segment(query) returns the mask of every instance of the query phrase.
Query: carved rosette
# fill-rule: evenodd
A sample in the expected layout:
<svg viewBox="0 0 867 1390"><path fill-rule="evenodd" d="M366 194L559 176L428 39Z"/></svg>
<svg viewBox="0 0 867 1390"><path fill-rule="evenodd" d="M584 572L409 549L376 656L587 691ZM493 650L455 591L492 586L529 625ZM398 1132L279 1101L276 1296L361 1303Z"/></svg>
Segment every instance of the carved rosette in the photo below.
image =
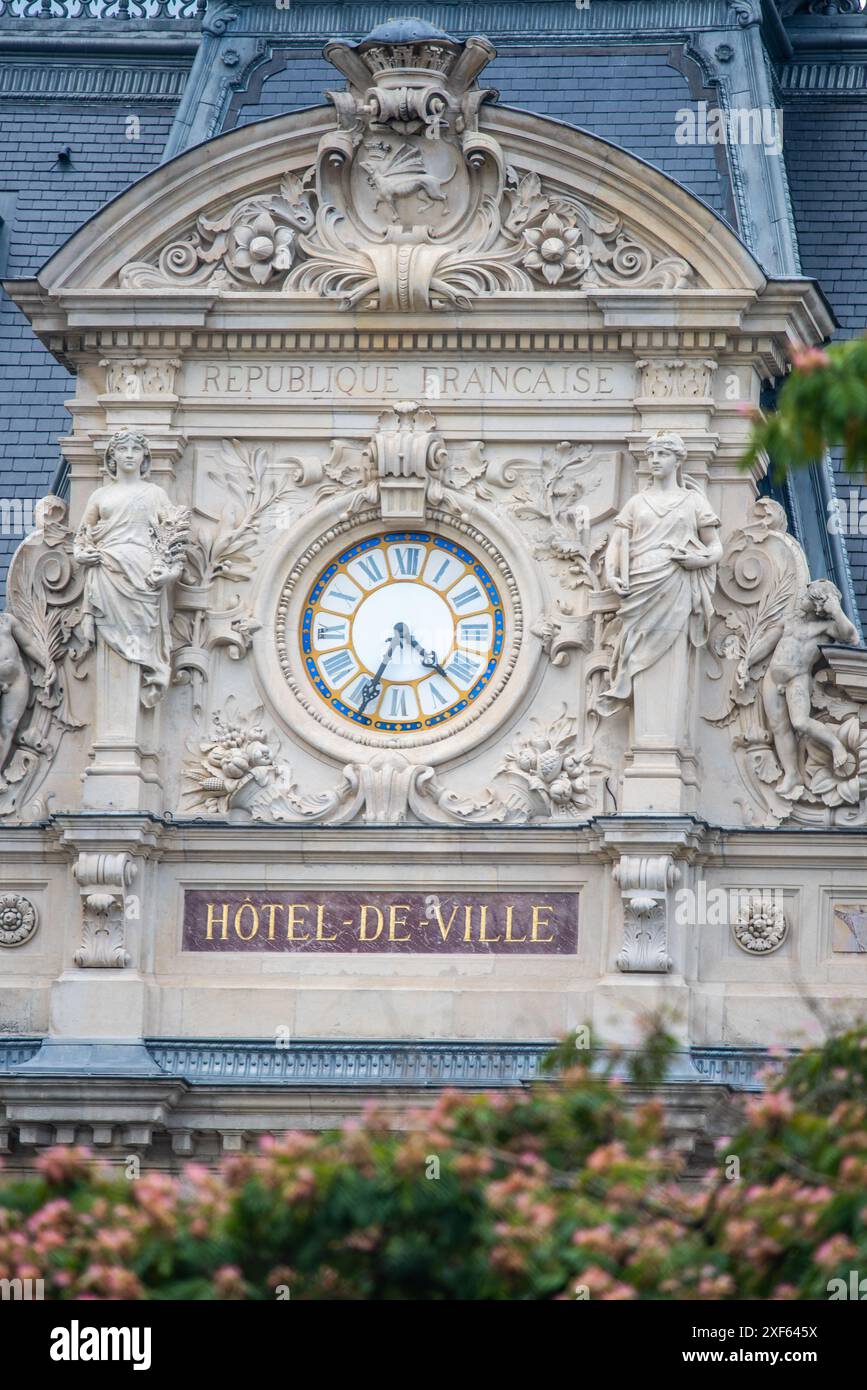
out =
<svg viewBox="0 0 867 1390"><path fill-rule="evenodd" d="M125 946L125 923L130 907L126 893L137 875L137 865L126 852L105 853L81 852L73 869L82 902L82 941L72 957L79 968L126 968L131 958Z"/></svg>
<svg viewBox="0 0 867 1390"><path fill-rule="evenodd" d="M2 894L0 898L0 947L8 948L21 946L30 941L37 931L39 922L37 910L33 903L26 897L15 894Z"/></svg>
<svg viewBox="0 0 867 1390"><path fill-rule="evenodd" d="M753 896L740 910L731 928L733 937L737 945L747 953L755 955L767 955L779 949L788 936L789 926L782 904L771 896Z"/></svg>
<svg viewBox="0 0 867 1390"><path fill-rule="evenodd" d="M276 188L203 212L188 232L167 242L150 261L131 262L121 269L118 283L128 290L207 285L209 289L310 293L389 312L418 312L433 308L470 307L475 298L493 293L607 288L680 289L693 281L693 270L681 257L662 255L630 232L617 215L592 206L541 179L533 169L516 170L496 138L479 128L480 110L498 95L475 80L496 52L486 39L475 37L461 43L420 20L385 23L358 44L338 40L325 47L325 55L348 79L345 91L325 93L336 110L336 126L321 138L314 167L286 172Z"/></svg>

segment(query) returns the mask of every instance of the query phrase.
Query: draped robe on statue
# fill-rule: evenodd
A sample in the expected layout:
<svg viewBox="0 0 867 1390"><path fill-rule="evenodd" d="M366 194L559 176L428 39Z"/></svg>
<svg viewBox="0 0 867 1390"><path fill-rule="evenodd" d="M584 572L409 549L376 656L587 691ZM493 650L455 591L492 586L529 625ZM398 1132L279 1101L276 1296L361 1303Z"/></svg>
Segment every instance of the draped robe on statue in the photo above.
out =
<svg viewBox="0 0 867 1390"><path fill-rule="evenodd" d="M632 496L614 521L625 533L622 539L622 576L630 591L620 599L618 614L622 625L615 647L610 688L600 697L599 708L606 713L631 697L634 676L658 663L685 630L692 645L701 646L706 642L716 576L716 565L689 571L672 558L672 550L686 548L698 554L708 553L699 536L700 529L720 525L702 492L681 488L674 493L655 493L650 489Z"/></svg>
<svg viewBox="0 0 867 1390"><path fill-rule="evenodd" d="M116 484L102 490L107 493L106 514L98 522L80 528L75 542L93 545L100 554L100 563L86 568L83 612L92 616L103 639L116 653L143 667L143 680L152 702L161 695L169 683L171 658L168 596L166 588L155 589L147 583L158 557L151 529L163 520L171 504L164 491L158 485L140 482L127 487Z"/></svg>

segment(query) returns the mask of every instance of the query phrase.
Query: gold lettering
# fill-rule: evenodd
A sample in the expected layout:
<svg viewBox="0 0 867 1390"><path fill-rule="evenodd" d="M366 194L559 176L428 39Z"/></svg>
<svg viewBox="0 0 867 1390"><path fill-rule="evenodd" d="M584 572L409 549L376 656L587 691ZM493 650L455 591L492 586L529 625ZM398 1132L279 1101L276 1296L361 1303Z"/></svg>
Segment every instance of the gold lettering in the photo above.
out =
<svg viewBox="0 0 867 1390"><path fill-rule="evenodd" d="M554 936L540 938L537 933L539 928L544 928L550 926L550 919L540 920L539 913L546 910L550 912L554 909L549 904L541 904L537 905L533 905L532 911L531 930L531 941L551 942L555 940Z"/></svg>
<svg viewBox="0 0 867 1390"><path fill-rule="evenodd" d="M258 910L248 898L244 903L238 908L235 915L234 924L235 932L239 939L247 941L251 940L258 934L259 926L259 917ZM241 920L242 914L246 911L250 911L251 915L251 929L248 935L245 936L241 929Z"/></svg>
<svg viewBox="0 0 867 1390"><path fill-rule="evenodd" d="M405 913L410 910L410 904L394 904L389 906L389 940L393 942L398 941L406 942L411 940L411 935L399 937L394 934L398 927L405 927L407 924L405 916L399 919L396 915L399 909Z"/></svg>
<svg viewBox="0 0 867 1390"><path fill-rule="evenodd" d="M464 934L464 942L471 942L472 920L472 912L473 910L471 905L465 905L464 912L465 927Z"/></svg>
<svg viewBox="0 0 867 1390"><path fill-rule="evenodd" d="M324 918L325 908L323 904L318 904L317 909L316 934L316 940L323 941L333 941L337 940L337 934L329 935L325 934L324 929Z"/></svg>
<svg viewBox="0 0 867 1390"><path fill-rule="evenodd" d="M454 920L459 910L457 904L453 909L449 919L448 924L444 923L441 910L438 901L432 909L437 919L441 937L444 941L448 940L449 933L454 923Z"/></svg>
<svg viewBox="0 0 867 1390"><path fill-rule="evenodd" d="M295 936L295 927L304 925L303 920L296 917L296 913L309 911L310 904L300 904L290 903L287 908L287 940L292 940L307 941L311 939L309 934Z"/></svg>
<svg viewBox="0 0 867 1390"><path fill-rule="evenodd" d="M207 903L208 913L206 927L206 940L213 940L213 928L216 920L214 914L215 903ZM226 940L228 935L228 903L222 903L222 915L221 922L222 930L220 939Z"/></svg>
<svg viewBox="0 0 867 1390"><path fill-rule="evenodd" d="M384 923L384 916L381 910L373 905L363 904L360 910L359 935L359 940L363 941L374 940L378 939L383 929ZM376 913L377 927L375 934L369 937L366 933L367 921L367 916L368 912Z"/></svg>
<svg viewBox="0 0 867 1390"><path fill-rule="evenodd" d="M284 908L282 903L263 903L261 906L263 911L267 909L269 914L268 919L268 929L267 940L275 940L275 915L277 911L283 912Z"/></svg>
<svg viewBox="0 0 867 1390"><path fill-rule="evenodd" d="M500 936L489 938L485 935L488 911L488 905L482 905L480 908L480 926L479 941L491 944L503 940Z"/></svg>
<svg viewBox="0 0 867 1390"><path fill-rule="evenodd" d="M515 944L525 943L528 938L512 936L512 928L514 908L514 904L510 903L506 908L505 931L505 942Z"/></svg>

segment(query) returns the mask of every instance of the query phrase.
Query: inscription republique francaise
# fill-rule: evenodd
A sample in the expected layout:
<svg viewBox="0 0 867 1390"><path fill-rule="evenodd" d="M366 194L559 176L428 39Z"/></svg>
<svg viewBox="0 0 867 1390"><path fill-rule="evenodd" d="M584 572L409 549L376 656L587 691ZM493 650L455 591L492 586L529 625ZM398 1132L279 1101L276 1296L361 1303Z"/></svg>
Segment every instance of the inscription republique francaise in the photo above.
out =
<svg viewBox="0 0 867 1390"><path fill-rule="evenodd" d="M200 952L347 953L573 954L577 947L579 894L575 893L473 893L445 895L434 892L368 893L311 890L250 892L195 889L184 892L183 950Z"/></svg>
<svg viewBox="0 0 867 1390"><path fill-rule="evenodd" d="M260 362L197 362L187 366L184 393L189 396L259 398L277 397L332 398L409 398L421 400L492 398L496 400L529 399L593 400L628 396L633 383L633 370L626 364L601 365L561 360L438 363L367 361L348 363L264 360Z"/></svg>

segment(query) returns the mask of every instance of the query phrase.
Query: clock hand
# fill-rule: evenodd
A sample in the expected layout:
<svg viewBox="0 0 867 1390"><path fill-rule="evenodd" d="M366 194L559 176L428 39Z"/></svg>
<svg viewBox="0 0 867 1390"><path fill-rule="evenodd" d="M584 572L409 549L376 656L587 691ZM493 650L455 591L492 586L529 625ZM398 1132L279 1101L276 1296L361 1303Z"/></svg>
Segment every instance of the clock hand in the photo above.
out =
<svg viewBox="0 0 867 1390"><path fill-rule="evenodd" d="M419 653L422 666L426 669L433 670L447 679L446 673L437 660L435 651L426 651L416 639L410 635L409 639L411 644Z"/></svg>
<svg viewBox="0 0 867 1390"><path fill-rule="evenodd" d="M387 641L384 657L371 679L363 684L361 691L362 699L358 707L358 713L362 714L369 703L379 695L381 688L379 683L384 672L392 658L395 644L400 642L402 646L402 624L396 624L393 636Z"/></svg>

